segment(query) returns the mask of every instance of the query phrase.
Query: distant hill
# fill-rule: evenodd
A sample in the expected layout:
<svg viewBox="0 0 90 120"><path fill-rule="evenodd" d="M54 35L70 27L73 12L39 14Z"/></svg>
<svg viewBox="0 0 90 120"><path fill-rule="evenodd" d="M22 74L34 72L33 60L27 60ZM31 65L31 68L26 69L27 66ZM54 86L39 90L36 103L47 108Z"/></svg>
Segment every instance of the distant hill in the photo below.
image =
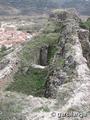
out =
<svg viewBox="0 0 90 120"><path fill-rule="evenodd" d="M86 15L90 15L90 0L0 0L0 15L21 15L19 14L26 15L31 15L32 13L37 12L41 13L45 11L49 10L53 8L62 8L60 7L64 8L62 7L67 8L72 7L76 8L79 12Z"/></svg>
<svg viewBox="0 0 90 120"><path fill-rule="evenodd" d="M65 1L64 1L63 5L61 6L65 8L69 8L73 7L77 9L81 14L85 15L89 15L90 17L90 0L67 0Z"/></svg>

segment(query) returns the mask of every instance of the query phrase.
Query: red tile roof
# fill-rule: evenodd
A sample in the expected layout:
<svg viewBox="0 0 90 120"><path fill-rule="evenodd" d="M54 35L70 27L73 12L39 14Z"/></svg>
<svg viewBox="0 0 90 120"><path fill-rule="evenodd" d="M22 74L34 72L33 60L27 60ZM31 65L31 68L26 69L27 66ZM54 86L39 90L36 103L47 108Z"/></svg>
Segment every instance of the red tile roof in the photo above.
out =
<svg viewBox="0 0 90 120"><path fill-rule="evenodd" d="M8 45L13 44L24 43L22 42L26 41L28 35L29 34L24 32L18 31L15 29L11 29L13 30L9 29L9 26L7 30L7 28L2 28L4 29L0 28L0 45L6 45L10 44Z"/></svg>

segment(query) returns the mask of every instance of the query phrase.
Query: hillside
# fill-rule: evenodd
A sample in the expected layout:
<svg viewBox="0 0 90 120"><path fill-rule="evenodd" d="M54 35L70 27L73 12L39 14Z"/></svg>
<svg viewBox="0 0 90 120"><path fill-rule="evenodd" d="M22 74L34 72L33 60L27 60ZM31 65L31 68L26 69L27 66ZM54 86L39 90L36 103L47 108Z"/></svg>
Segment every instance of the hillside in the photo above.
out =
<svg viewBox="0 0 90 120"><path fill-rule="evenodd" d="M50 9L61 8L76 8L78 11L79 12L84 15L90 15L89 10L90 12L90 0L0 0L0 15L31 15L37 13L42 14L40 13L45 13L50 11Z"/></svg>
<svg viewBox="0 0 90 120"><path fill-rule="evenodd" d="M3 15L11 15L12 12L12 15L17 14L15 15L19 14L30 15L35 12L43 13L43 12L52 8L56 8L58 5L57 1L59 0L53 1L55 0L44 0L46 1L40 0L33 0L35 1L31 0L16 0L18 1L14 0L0 0L0 7L1 5L0 10L0 14ZM5 8L7 9L4 9Z"/></svg>
<svg viewBox="0 0 90 120"><path fill-rule="evenodd" d="M11 79L10 83L4 89L0 91L0 119L3 120L8 120L6 119L13 120L13 119L20 120L60 120L90 120L90 30L89 32L90 26L90 18L86 22L82 22L81 18L76 13L71 10L59 10L59 9L51 12L47 20L39 31L37 35L33 37L28 39L28 41L23 43L22 48L17 54L13 54L12 58L18 58L19 62L15 61L16 63L16 67L14 73L6 76L7 81ZM13 60L9 55L9 59L12 61L9 64L13 62ZM16 46L16 50L20 47ZM1 69L0 73L2 73L3 69ZM0 79L2 82L5 79ZM7 66L3 66L6 68Z"/></svg>
<svg viewBox="0 0 90 120"><path fill-rule="evenodd" d="M72 7L77 9L81 14L85 15L89 15L90 17L90 0L72 0L68 1L69 0L65 1L63 5L62 6L62 7L67 8L72 8Z"/></svg>

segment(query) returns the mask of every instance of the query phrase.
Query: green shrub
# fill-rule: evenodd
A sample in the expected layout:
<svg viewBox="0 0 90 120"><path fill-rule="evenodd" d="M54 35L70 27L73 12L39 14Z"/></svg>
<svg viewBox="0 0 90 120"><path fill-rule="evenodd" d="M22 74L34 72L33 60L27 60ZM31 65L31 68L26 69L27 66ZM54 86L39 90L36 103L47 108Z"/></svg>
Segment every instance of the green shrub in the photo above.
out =
<svg viewBox="0 0 90 120"><path fill-rule="evenodd" d="M45 70L35 69L30 67L28 71L24 74L21 72L20 71L15 74L14 78L14 82L12 82L6 90L13 91L15 91L30 95L30 94L34 96L42 96L43 95L44 87L45 81L46 83L47 70Z"/></svg>
<svg viewBox="0 0 90 120"><path fill-rule="evenodd" d="M82 22L80 23L80 27L84 29L90 29L90 20L89 18L86 22Z"/></svg>
<svg viewBox="0 0 90 120"><path fill-rule="evenodd" d="M1 61L6 54L7 56L7 51L6 53L7 50L5 46L3 45L0 49L0 59Z"/></svg>

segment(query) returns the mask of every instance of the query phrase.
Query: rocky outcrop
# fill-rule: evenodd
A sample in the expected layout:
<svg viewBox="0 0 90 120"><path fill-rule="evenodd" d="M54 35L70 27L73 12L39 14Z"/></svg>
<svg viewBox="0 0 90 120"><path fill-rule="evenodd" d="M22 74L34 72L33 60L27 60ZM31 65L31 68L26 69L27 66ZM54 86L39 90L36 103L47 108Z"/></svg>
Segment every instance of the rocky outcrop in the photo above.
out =
<svg viewBox="0 0 90 120"><path fill-rule="evenodd" d="M90 46L89 35L89 31L88 30L80 29L79 28L78 33L79 39L81 43L82 48L84 57L87 59L87 63L90 68Z"/></svg>
<svg viewBox="0 0 90 120"><path fill-rule="evenodd" d="M74 60L75 53L73 47L75 43L75 41L76 41L74 37L76 37L76 40L78 36L77 35L77 29L79 28L79 24L80 20L78 16L75 15L77 14L70 14L70 12L61 11L61 13L58 13L58 18L56 15L56 19L58 19L58 21L62 21L62 23L64 26L64 27L61 33L60 32L61 36L58 44L58 49L57 54L56 54L54 59L54 63L52 63L52 65L55 64L56 67L53 72L52 76L49 76L49 80L47 81L46 86L48 86L45 92L45 96L47 97L51 97L56 98L57 94L58 88L59 87L64 84L72 81L72 79L74 79L76 72L76 67L77 63L75 59Z"/></svg>
<svg viewBox="0 0 90 120"><path fill-rule="evenodd" d="M46 84L47 87L45 93L46 97L56 98L57 100L58 107L62 112L73 111L70 109L74 109L72 110L82 112L89 114L90 106L89 108L90 102L90 88L90 70L88 66L90 62L89 63L90 59L89 57L90 55L90 50L89 44L90 46L89 39L89 35L87 30L80 29L79 26L79 21L78 17L74 18L69 16L70 17L66 17L66 18L63 22L64 26L65 26L62 31L63 31L61 34L61 38L59 42L57 55L55 55L54 59L54 63L56 67L53 71L51 75L49 75L49 78ZM66 117L65 120L68 120ZM64 14L66 13L64 12L63 12ZM71 120L73 118L69 119ZM62 63L60 62L63 61ZM79 118L77 119L79 120ZM86 120L86 118L84 119ZM60 19L61 21L61 18Z"/></svg>

